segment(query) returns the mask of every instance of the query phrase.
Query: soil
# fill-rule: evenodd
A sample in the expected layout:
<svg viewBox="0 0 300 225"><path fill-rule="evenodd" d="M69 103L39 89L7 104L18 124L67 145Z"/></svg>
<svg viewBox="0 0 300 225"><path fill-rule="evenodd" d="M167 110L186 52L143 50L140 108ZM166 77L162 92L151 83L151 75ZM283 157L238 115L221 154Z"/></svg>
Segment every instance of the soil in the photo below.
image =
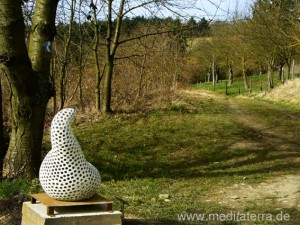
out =
<svg viewBox="0 0 300 225"><path fill-rule="evenodd" d="M213 197L208 197L203 200L209 202L212 201L217 202L221 205L227 206L236 210L244 210L253 205L257 206L262 205L266 206L267 205L278 211L285 209L295 209L300 210L300 175L283 175L274 179L270 179L260 184L254 185L247 184L247 179L245 176L245 181L243 182L236 183L223 189L216 191Z"/></svg>
<svg viewBox="0 0 300 225"><path fill-rule="evenodd" d="M20 225L21 223L22 214L21 211L22 206L22 202L19 197L16 197L11 199L5 200L1 200L0 203L0 225Z"/></svg>
<svg viewBox="0 0 300 225"><path fill-rule="evenodd" d="M249 185L247 181L247 177L244 177L244 180L236 183L224 189L216 191L216 195L213 196L213 199L208 198L204 201L216 201L223 205L238 209L245 209L251 203L258 205L272 205L273 208L279 210L285 208L295 209L300 210L300 175L296 174L284 174L282 175L265 181L265 182L255 185ZM250 129L253 136L256 136L256 141L247 140L234 144L236 148L262 149L266 146L270 147L275 151L281 151L291 149L300 150L300 144L297 138L286 133L282 138L282 130L280 133L280 128L273 127L271 128L267 125L260 122L254 117L247 113L236 101L229 99L229 106L231 110L236 116L237 121ZM295 164L300 163L300 158L294 157L296 158L292 159Z"/></svg>

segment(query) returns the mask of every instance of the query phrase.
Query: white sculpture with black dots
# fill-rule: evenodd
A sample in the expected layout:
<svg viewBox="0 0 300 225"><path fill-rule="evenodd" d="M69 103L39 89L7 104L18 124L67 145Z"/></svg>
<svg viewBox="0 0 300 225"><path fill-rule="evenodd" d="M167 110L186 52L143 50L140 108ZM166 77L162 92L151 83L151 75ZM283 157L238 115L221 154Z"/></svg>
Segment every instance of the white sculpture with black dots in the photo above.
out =
<svg viewBox="0 0 300 225"><path fill-rule="evenodd" d="M73 134L71 128L71 124L75 115L75 110L71 108L67 108L62 110L56 114L51 123L51 140L52 148L46 156L43 161L40 168L39 175L40 182L44 191L51 197L57 200L70 201L79 201L91 198L96 192L100 185L101 180L98 170L91 164L87 161L77 140Z"/></svg>

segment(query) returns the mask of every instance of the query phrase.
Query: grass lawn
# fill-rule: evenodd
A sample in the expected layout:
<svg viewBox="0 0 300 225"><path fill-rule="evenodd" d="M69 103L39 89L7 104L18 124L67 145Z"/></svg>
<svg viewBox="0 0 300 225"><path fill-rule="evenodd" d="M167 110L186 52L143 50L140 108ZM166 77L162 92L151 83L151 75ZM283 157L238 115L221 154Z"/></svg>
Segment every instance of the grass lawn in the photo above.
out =
<svg viewBox="0 0 300 225"><path fill-rule="evenodd" d="M267 75L263 75L261 76L251 76L247 78L249 87L249 89L246 89L244 85L244 81L242 77L234 79L233 84L229 86L228 84L227 87L227 95L229 96L233 96L247 94L256 93L262 91L268 91L268 80ZM218 82L214 86L212 82L208 83L201 83L196 85L196 88L201 89L209 90L218 93L222 94L226 94L226 85L227 81L225 80L221 80ZM274 75L274 86L276 87L282 84L280 80L279 82L277 73L275 74Z"/></svg>
<svg viewBox="0 0 300 225"><path fill-rule="evenodd" d="M74 130L89 161L98 167L101 173L103 181L100 193L109 198L120 197L130 203L126 208L126 218L131 219L140 218L159 221L163 224L177 224L179 213L227 213L233 211L264 213L278 213L279 207L274 207L274 202L255 203L248 198L241 208L230 204L231 196L227 196L228 202L220 203L218 195L223 191L235 185L256 185L269 179L287 174L296 174L299 170L299 162L294 162L293 158L300 158L299 150L273 149L264 142L265 140L257 136L258 131L240 121L232 108L227 97L218 95L214 96L205 92L195 92L181 93L177 100L167 109L146 114L118 115L106 118L102 118L92 123L79 124ZM237 98L233 101L247 112L248 116L270 128L283 135L287 133L292 136L300 135L299 110L289 106L256 99ZM298 221L299 210L287 208L282 210L292 214L294 221ZM234 222L218 223L210 221L205 224L237 224ZM255 224L283 224L280 222L261 222ZM160 199L161 194L169 195L168 199ZM116 199L116 208L120 207Z"/></svg>
<svg viewBox="0 0 300 225"><path fill-rule="evenodd" d="M99 193L113 200L115 204L115 209L120 209L120 204L116 197L126 200L129 204L125 210L126 224L272 224L300 224L299 205L283 205L277 200L278 196L268 195L263 195L260 190L266 187L271 189L277 186L283 186L293 180L299 173L300 144L299 140L300 130L300 111L297 107L281 103L276 103L257 99L230 97L206 91L191 90L181 91L167 108L148 113L105 116L89 122L77 122L74 126L74 132L80 143L88 160L98 168L102 177L102 182ZM267 213L274 216L281 212L290 214L291 218L287 223L280 221L237 222L233 221L202 221L186 222L179 221L178 215L186 213L209 214L227 214L232 212L249 213ZM283 177L282 181L275 179ZM49 149L49 139L47 143Z"/></svg>

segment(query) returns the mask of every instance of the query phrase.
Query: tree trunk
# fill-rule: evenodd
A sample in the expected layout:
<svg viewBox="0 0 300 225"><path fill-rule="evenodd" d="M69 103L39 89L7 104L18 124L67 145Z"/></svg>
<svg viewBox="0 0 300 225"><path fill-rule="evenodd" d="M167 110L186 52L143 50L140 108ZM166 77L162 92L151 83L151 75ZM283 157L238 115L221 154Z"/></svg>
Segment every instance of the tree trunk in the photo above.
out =
<svg viewBox="0 0 300 225"><path fill-rule="evenodd" d="M144 54L141 67L139 74L139 82L138 89L135 101L140 97L142 92L143 87L142 83L143 84L144 75L145 71L145 66L147 58L146 49L144 46ZM176 82L175 80L174 82Z"/></svg>
<svg viewBox="0 0 300 225"><path fill-rule="evenodd" d="M111 107L112 89L112 79L113 73L114 61L113 57L109 57L106 63L104 81L104 97L102 107L102 112L105 113L111 113L112 111Z"/></svg>
<svg viewBox="0 0 300 225"><path fill-rule="evenodd" d="M63 63L61 73L60 71L59 78L59 109L63 109L64 107L66 95L65 94L66 90L65 89L65 81L66 71L65 67L66 69L66 65L67 64Z"/></svg>
<svg viewBox="0 0 300 225"><path fill-rule="evenodd" d="M2 87L1 76L3 75L0 75L0 177L2 177L2 174L3 162L6 152L4 144L3 121L3 108L2 104L3 100L2 95Z"/></svg>
<svg viewBox="0 0 300 225"><path fill-rule="evenodd" d="M287 73L287 79L290 80L291 78L291 68L292 66L290 61L289 63L287 63L288 70Z"/></svg>
<svg viewBox="0 0 300 225"><path fill-rule="evenodd" d="M291 71L292 81L294 79L295 69L295 61L293 58L292 63L292 69L291 67L292 73Z"/></svg>
<svg viewBox="0 0 300 225"><path fill-rule="evenodd" d="M215 77L215 82L218 83L219 81L220 73L220 69L218 64L216 64L216 68Z"/></svg>
<svg viewBox="0 0 300 225"><path fill-rule="evenodd" d="M91 0L90 3L90 7L92 8L93 18L93 25L94 37L93 50L95 66L96 74L95 79L96 77L95 92L95 106L98 111L100 111L101 107L101 93L100 86L102 78L100 68L98 49L99 49L99 24L97 18L96 6L94 5L93 0Z"/></svg>
<svg viewBox="0 0 300 225"><path fill-rule="evenodd" d="M249 89L249 86L247 76L245 71L243 68L243 73L244 85L245 89Z"/></svg>
<svg viewBox="0 0 300 225"><path fill-rule="evenodd" d="M83 58L82 53L83 55L82 46L82 42L81 40L80 47L80 53L78 54L80 54L79 58L80 56L79 65L79 72L78 85L79 93L78 91L78 96L80 104L80 105L83 109L83 93L82 86L83 70Z"/></svg>
<svg viewBox="0 0 300 225"><path fill-rule="evenodd" d="M285 81L285 74L284 67L282 67L282 69L281 82L284 83Z"/></svg>
<svg viewBox="0 0 300 225"><path fill-rule="evenodd" d="M213 63L211 67L211 72L212 82L214 85L215 81L215 69Z"/></svg>
<svg viewBox="0 0 300 225"><path fill-rule="evenodd" d="M212 77L212 81L214 85L215 83L215 58L213 53L212 66L211 64Z"/></svg>
<svg viewBox="0 0 300 225"><path fill-rule="evenodd" d="M270 90L274 88L273 79L273 63L269 62L268 63L268 89Z"/></svg>
<svg viewBox="0 0 300 225"><path fill-rule="evenodd" d="M242 64L243 65L242 72L244 80L244 83L245 89L249 89L249 87L246 71L245 58L243 55L242 61L243 59Z"/></svg>
<svg viewBox="0 0 300 225"><path fill-rule="evenodd" d="M55 84L56 76L56 59L54 55L51 60L51 63L50 78L53 85ZM52 109L53 113L56 113L57 111L57 99L56 94L54 94L52 100Z"/></svg>
<svg viewBox="0 0 300 225"><path fill-rule="evenodd" d="M211 79L212 75L212 70L211 72L212 67L210 66L209 65L208 72L206 82L210 83L209 82L213 79Z"/></svg>
<svg viewBox="0 0 300 225"><path fill-rule="evenodd" d="M262 66L263 65L259 64L259 76L262 76L262 72L263 74L262 70Z"/></svg>
<svg viewBox="0 0 300 225"><path fill-rule="evenodd" d="M35 10L30 39L29 52L25 43L25 30L24 19L22 14L21 1L0 0L0 57L9 80L12 90L12 129L8 151L4 159L3 176L9 178L21 176L33 177L37 175L41 160L42 141L46 106L49 99L53 93L53 89L49 80L50 74L50 62L51 54L45 46L53 41L55 33L55 17L58 0L37 0Z"/></svg>
<svg viewBox="0 0 300 225"><path fill-rule="evenodd" d="M233 83L233 69L232 64L229 64L228 69L229 76L228 81L228 85L232 85Z"/></svg>
<svg viewBox="0 0 300 225"><path fill-rule="evenodd" d="M96 63L96 77L95 94L95 99L96 103L95 105L97 110L100 111L101 105L101 93L100 86L102 78L101 75L98 59L98 54L94 52L94 59Z"/></svg>
<svg viewBox="0 0 300 225"><path fill-rule="evenodd" d="M79 23L79 27L78 27L80 39L78 49L79 47L79 60L78 67L79 71L78 84L78 94L79 102L82 109L83 107L83 96L82 83L84 67L83 61L84 49L83 51L84 44L83 40L84 36L83 31L83 25L81 21L81 17L82 15L81 10L79 10L78 17ZM83 8L82 7L82 1L80 0L79 3L79 9Z"/></svg>
<svg viewBox="0 0 300 225"><path fill-rule="evenodd" d="M59 108L63 110L66 98L66 89L65 85L66 73L67 66L69 62L68 55L71 42L73 28L74 14L75 14L76 0L72 0L71 3L71 7L69 24L69 28L67 33L65 37L64 38L64 47L63 52L62 67L59 75L60 75L59 81L60 85L60 89L59 100L60 104Z"/></svg>
<svg viewBox="0 0 300 225"><path fill-rule="evenodd" d="M280 80L283 84L284 80L284 63L280 63L279 72L278 80Z"/></svg>
<svg viewBox="0 0 300 225"><path fill-rule="evenodd" d="M113 3L113 0L109 0L108 3L108 17L107 24L106 47L106 62L105 69L103 98L102 111L104 113L108 113L112 112L111 106L112 92L112 80L114 68L114 62L115 56L117 49L119 46L119 41L122 23L123 17L123 13L125 4L125 0L121 0L119 3L119 10L117 16L116 23L113 35L113 22L112 20L113 16L113 11L112 7Z"/></svg>

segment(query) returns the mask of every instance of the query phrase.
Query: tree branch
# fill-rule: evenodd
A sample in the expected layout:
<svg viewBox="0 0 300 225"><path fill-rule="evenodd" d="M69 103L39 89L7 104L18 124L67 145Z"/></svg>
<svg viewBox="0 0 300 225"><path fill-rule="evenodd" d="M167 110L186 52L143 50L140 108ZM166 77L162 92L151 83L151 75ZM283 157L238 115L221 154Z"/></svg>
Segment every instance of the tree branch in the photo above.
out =
<svg viewBox="0 0 300 225"><path fill-rule="evenodd" d="M134 57L142 57L148 54L131 54L133 55L129 55L121 57L115 57L115 60L128 59Z"/></svg>
<svg viewBox="0 0 300 225"><path fill-rule="evenodd" d="M147 6L148 5L153 3L157 3L157 0L153 0L151 1L142 3L133 7L128 9L129 10L124 11L123 16L124 16L130 12L136 9Z"/></svg>
<svg viewBox="0 0 300 225"><path fill-rule="evenodd" d="M179 31L175 29L171 29L171 30L158 31L158 32L149 33L134 37L130 38L120 41L119 42L118 44L120 45L134 40L140 39L146 37L158 35L162 34L171 33L175 31ZM181 29L184 30L186 29Z"/></svg>

